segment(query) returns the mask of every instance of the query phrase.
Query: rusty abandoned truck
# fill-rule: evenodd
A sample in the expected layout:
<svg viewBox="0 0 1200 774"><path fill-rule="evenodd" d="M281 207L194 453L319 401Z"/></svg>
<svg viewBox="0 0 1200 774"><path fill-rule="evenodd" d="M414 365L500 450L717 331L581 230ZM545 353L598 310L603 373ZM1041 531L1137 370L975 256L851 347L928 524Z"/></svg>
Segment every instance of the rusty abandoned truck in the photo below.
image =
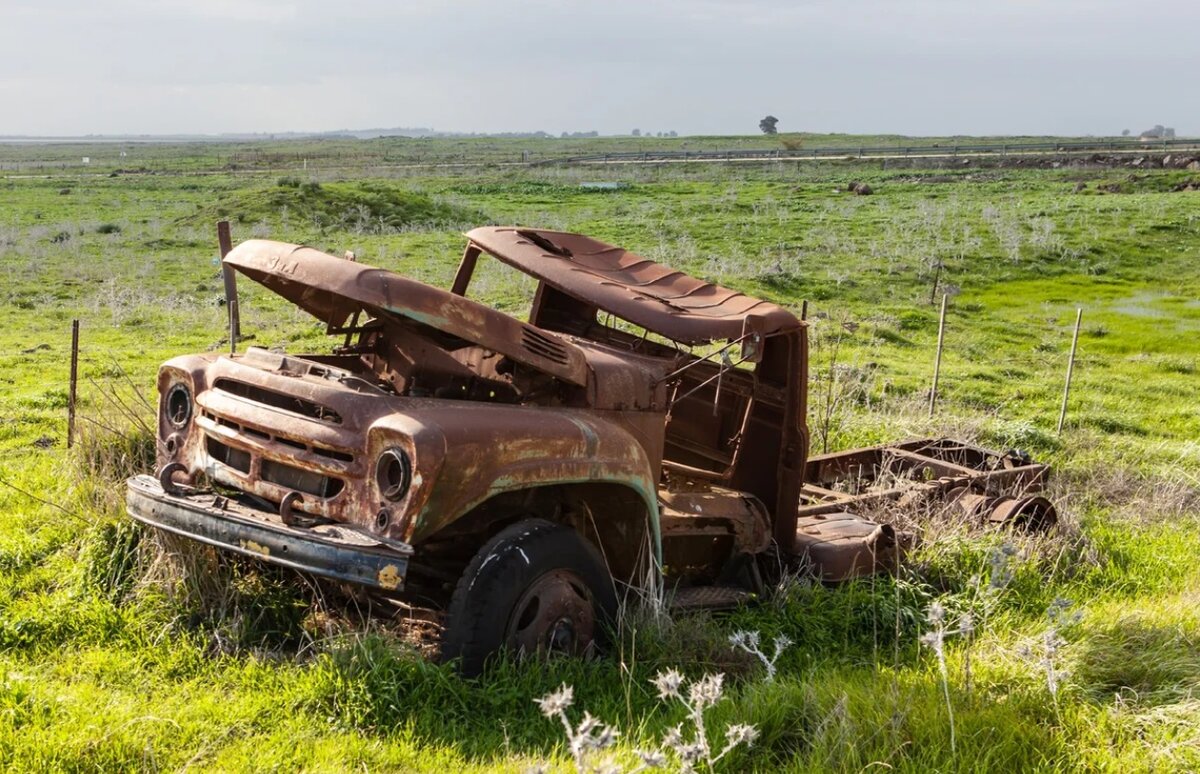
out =
<svg viewBox="0 0 1200 774"><path fill-rule="evenodd" d="M783 567L834 582L887 569L898 561L910 536L872 515L915 503L938 503L979 521L1042 527L1055 521L1053 505L1040 494L1048 469L1015 452L998 452L951 440L922 440L810 457L807 425L807 323L784 308L699 279L583 235L515 227L473 229L450 291L306 247L261 240L243 242L226 255L224 264L315 316L337 342L327 354L293 355L252 348L242 354L195 354L171 359L160 368L156 475L138 475L128 481L128 513L147 525L266 562L440 606L445 612L442 655L477 673L492 652L583 654L603 639L625 588L664 587L677 607L727 607L757 591ZM537 281L527 323L468 298L479 259L496 259Z"/></svg>

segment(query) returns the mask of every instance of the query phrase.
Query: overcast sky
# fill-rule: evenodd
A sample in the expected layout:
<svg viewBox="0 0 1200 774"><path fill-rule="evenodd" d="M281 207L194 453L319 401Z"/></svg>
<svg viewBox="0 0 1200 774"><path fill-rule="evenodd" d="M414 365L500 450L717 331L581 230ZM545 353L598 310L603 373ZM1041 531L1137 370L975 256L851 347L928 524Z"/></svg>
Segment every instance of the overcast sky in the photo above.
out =
<svg viewBox="0 0 1200 774"><path fill-rule="evenodd" d="M401 0L0 0L0 134L203 133L420 126L452 131L595 130L605 133L676 130L682 133L754 133L763 114L779 116L780 130L921 134L1113 134L1163 123L1185 134L1200 134L1200 44L1200 0L1019 0L583 0L448 0L418 3Z"/></svg>

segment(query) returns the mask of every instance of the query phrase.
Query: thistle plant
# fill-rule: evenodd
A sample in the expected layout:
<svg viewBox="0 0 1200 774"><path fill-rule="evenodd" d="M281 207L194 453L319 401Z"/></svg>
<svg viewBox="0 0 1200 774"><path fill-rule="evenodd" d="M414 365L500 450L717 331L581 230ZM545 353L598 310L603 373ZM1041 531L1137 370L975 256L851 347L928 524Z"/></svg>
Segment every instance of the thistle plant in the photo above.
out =
<svg viewBox="0 0 1200 774"><path fill-rule="evenodd" d="M1010 543L1005 543L997 548L992 548L989 552L988 562L990 571L989 575L988 592L998 592L1006 588L1013 579L1015 575L1011 565L1011 559L1017 555L1017 548Z"/></svg>
<svg viewBox="0 0 1200 774"><path fill-rule="evenodd" d="M949 716L951 749L952 755L956 755L956 739L954 715L949 689L949 679L945 651L946 638L958 635L964 635L968 637L974 632L974 620L972 615L968 612L961 615L954 626L948 625L946 608L939 602L934 600L927 612L926 619L932 628L920 637L920 643L933 650L937 659L943 692Z"/></svg>
<svg viewBox="0 0 1200 774"><path fill-rule="evenodd" d="M1019 655L1035 664L1044 674L1048 690L1057 712L1059 690L1070 670L1061 664L1061 650L1068 642L1062 635L1062 630L1079 622L1082 618L1082 611L1073 610L1074 601L1063 598L1057 598L1047 607L1048 628L1040 635L1036 648L1025 644L1019 651Z"/></svg>
<svg viewBox="0 0 1200 774"><path fill-rule="evenodd" d="M931 628L920 637L920 643L933 651L937 659L941 683L949 720L951 748L952 755L956 754L956 734L953 708L949 688L949 677L946 656L946 642L949 637L961 636L965 642L963 670L966 689L969 696L972 684L971 663L971 647L982 623L986 623L992 608L999 596L1013 580L1012 558L1019 553L1013 545L1006 543L989 551L988 561L989 569L986 586L981 575L973 576L972 583L975 593L975 598L982 622L977 623L975 615L970 611L962 613L953 624L949 622L945 606L939 601L934 601L927 610L926 619Z"/></svg>
<svg viewBox="0 0 1200 774"><path fill-rule="evenodd" d="M723 698L723 674L710 674L690 682L676 670L670 669L657 675L651 681L662 701L676 700L686 707L688 722L671 727L664 736L659 750L634 750L640 763L630 773L666 768L673 759L682 774L694 774L700 766L711 773L718 762L740 745L750 746L758 736L757 728L747 724L732 724L725 729L723 746L714 754L703 714ZM557 690L535 701L547 718L558 719L563 727L577 772L620 772L622 767L610 758L595 759L597 755L615 744L619 732L585 712L579 724L574 726L566 713L573 703L573 687L564 684Z"/></svg>
<svg viewBox="0 0 1200 774"><path fill-rule="evenodd" d="M691 727L687 732L682 724L676 725L664 735L662 746L674 756L682 773L691 774L701 764L711 772L716 764L739 745L751 746L759 734L754 725L734 724L725 729L725 745L714 756L704 718L704 713L722 699L724 674L710 674L689 683L678 671L671 669L658 674L652 681L661 700L676 700L686 708Z"/></svg>
<svg viewBox="0 0 1200 774"><path fill-rule="evenodd" d="M1012 567L1012 559L1018 552L1016 547L1006 542L1000 546L991 548L988 557L989 572L986 587L979 575L974 576L973 582L980 621L976 624L968 615L968 625L962 633L965 641L963 669L965 692L970 698L973 686L972 671L972 648L977 634L987 623L993 607L1000 595L1014 579L1015 573Z"/></svg>
<svg viewBox="0 0 1200 774"><path fill-rule="evenodd" d="M773 641L773 655L768 657L760 646L760 635L758 631L738 631L730 636L729 641L732 647L740 649L758 658L766 670L765 682L773 682L776 672L776 663L783 652L793 643L786 635L778 635Z"/></svg>
<svg viewBox="0 0 1200 774"><path fill-rule="evenodd" d="M567 715L567 710L573 705L573 687L563 684L559 689L535 701L545 716L552 719L556 718L561 722L568 740L568 747L578 772L597 772L620 771L611 761L605 760L598 764L593 764L592 759L596 754L608 749L614 744L619 734L614 728L604 724L586 711L577 726L573 726Z"/></svg>

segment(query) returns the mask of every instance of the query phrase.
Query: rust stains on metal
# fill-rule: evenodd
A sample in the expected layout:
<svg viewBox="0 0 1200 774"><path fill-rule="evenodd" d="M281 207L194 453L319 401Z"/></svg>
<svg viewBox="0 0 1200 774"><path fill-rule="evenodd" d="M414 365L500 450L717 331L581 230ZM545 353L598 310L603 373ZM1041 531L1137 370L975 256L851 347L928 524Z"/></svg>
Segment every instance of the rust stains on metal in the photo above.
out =
<svg viewBox="0 0 1200 774"><path fill-rule="evenodd" d="M746 318L753 316L765 321L764 330L773 334L796 329L801 324L791 312L771 303L710 283L657 263L629 251L579 234L513 227L483 227L468 232L467 237L485 251L566 294L675 341L692 344L736 338L742 334Z"/></svg>
<svg viewBox="0 0 1200 774"><path fill-rule="evenodd" d="M578 349L553 334L539 330L491 308L394 273L331 256L311 248L263 240L251 240L236 246L223 261L325 322L331 333L354 332L348 321L365 312L375 317L395 316L474 343L579 386L587 381L583 355Z"/></svg>
<svg viewBox="0 0 1200 774"><path fill-rule="evenodd" d="M400 587L402 580L399 569L396 565L387 565L378 572L377 577L378 586L383 589L388 590L394 590Z"/></svg>
<svg viewBox="0 0 1200 774"><path fill-rule="evenodd" d="M270 549L266 546L260 544L252 540L241 540L241 546L247 551L261 556L267 559L270 555Z"/></svg>

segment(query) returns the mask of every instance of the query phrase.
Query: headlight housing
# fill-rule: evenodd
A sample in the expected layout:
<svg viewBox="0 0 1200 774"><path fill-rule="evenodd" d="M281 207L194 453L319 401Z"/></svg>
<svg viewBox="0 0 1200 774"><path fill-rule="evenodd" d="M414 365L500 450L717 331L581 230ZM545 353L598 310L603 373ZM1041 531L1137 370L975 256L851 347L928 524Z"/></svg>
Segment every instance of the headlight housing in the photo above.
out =
<svg viewBox="0 0 1200 774"><path fill-rule="evenodd" d="M164 403L164 418L169 425L178 430L186 428L192 417L193 409L193 400L191 391L187 385L182 383L176 383L170 387L166 395Z"/></svg>
<svg viewBox="0 0 1200 774"><path fill-rule="evenodd" d="M384 499L393 502L401 500L407 493L411 484L412 476L412 469L410 457L403 449L392 447L383 451L377 460L375 470L375 479L378 490Z"/></svg>

